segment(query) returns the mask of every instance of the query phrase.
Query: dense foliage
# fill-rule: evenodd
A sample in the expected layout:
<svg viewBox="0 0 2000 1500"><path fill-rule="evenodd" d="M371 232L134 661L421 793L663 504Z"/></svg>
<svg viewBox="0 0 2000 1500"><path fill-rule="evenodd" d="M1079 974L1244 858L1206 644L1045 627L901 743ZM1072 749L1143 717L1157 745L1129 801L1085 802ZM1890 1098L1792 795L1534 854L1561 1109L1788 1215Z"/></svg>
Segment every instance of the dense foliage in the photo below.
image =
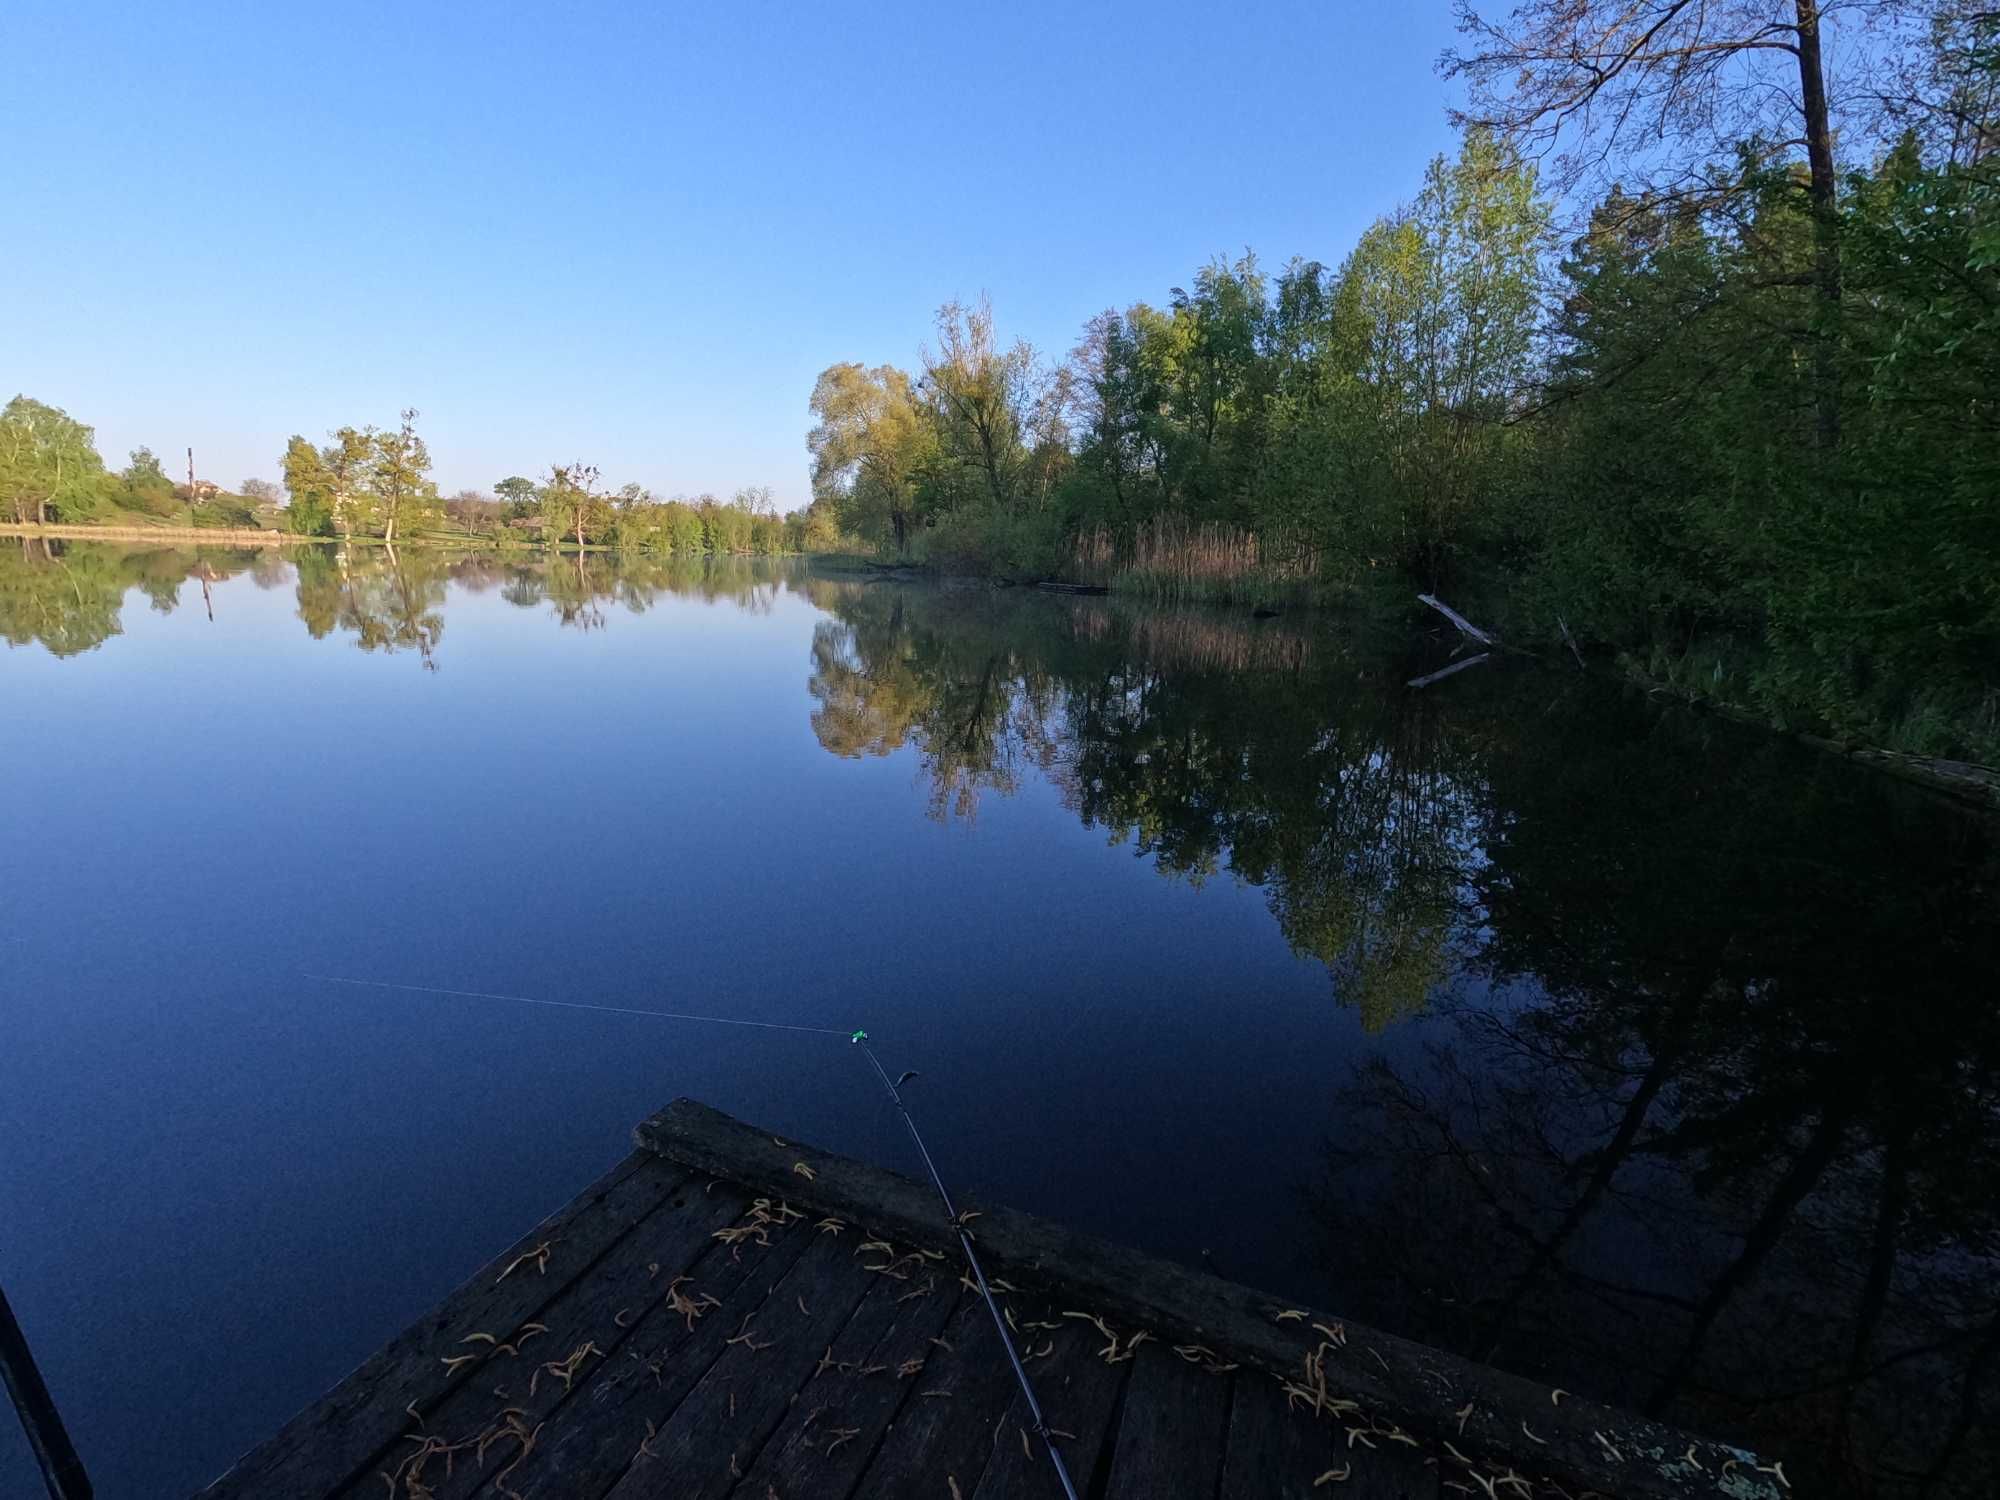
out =
<svg viewBox="0 0 2000 1500"><path fill-rule="evenodd" d="M1453 591L1527 644L1575 634L1649 676L1793 723L1935 753L2000 754L2000 415L2000 157L1994 117L2000 20L1948 1L1864 5L1875 72L1852 80L1822 68L1817 8L1750 0L1715 8L1534 0L1502 28L1466 16L1480 53L1450 62L1476 85L1458 158L1433 162L1413 201L1374 224L1336 270L1301 258L1270 275L1253 256L1210 263L1161 308L1143 302L1090 319L1075 350L1055 361L998 339L989 307L946 306L917 370L837 364L818 379L810 444L817 501L875 546L945 566L1085 574L1165 594L1247 599L1393 583ZM1610 124L1547 177L1540 156L1570 126L1565 99L1651 131L1628 141ZM1798 76L1761 73L1768 52Z"/></svg>

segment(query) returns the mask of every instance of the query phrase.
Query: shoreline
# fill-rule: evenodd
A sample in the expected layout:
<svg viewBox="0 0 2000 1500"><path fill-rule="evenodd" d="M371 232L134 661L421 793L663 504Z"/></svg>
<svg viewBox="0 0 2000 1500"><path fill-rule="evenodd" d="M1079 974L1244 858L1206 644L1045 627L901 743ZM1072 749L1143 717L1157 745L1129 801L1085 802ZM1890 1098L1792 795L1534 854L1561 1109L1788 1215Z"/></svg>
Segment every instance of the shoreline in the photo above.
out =
<svg viewBox="0 0 2000 1500"><path fill-rule="evenodd" d="M220 541L241 544L268 545L321 542L336 539L301 537L289 533L259 529L182 527L102 526L0 522L0 536L57 540L110 541Z"/></svg>
<svg viewBox="0 0 2000 1500"><path fill-rule="evenodd" d="M1624 681L1765 732L1793 738L1813 748L1989 813L2000 810L2000 769L1951 758L1920 755L1877 746L1842 742L1801 728L1775 725L1752 709L1704 695L1684 695L1642 673L1618 674ZM378 536L313 537L272 530L232 528L105 526L0 522L0 536L60 540L270 547L348 545L384 548L392 545ZM886 582L944 582L956 576L997 588L1023 586L1020 580L980 574L955 575L921 564L888 564L847 554L830 554L850 566L832 569ZM497 546L491 539L427 535L404 539L402 545L447 550L572 555L579 549L538 543ZM1047 592L1102 594L1152 604L1143 590L1119 589L1114 582L1107 586L1056 585ZM1241 603L1182 601L1197 607L1232 611L1245 608ZM592 543L583 551L613 553L622 549ZM1292 606L1313 613L1326 608L1315 601ZM1031 590L1041 590L1041 582L1026 583ZM812 559L815 554L781 554Z"/></svg>

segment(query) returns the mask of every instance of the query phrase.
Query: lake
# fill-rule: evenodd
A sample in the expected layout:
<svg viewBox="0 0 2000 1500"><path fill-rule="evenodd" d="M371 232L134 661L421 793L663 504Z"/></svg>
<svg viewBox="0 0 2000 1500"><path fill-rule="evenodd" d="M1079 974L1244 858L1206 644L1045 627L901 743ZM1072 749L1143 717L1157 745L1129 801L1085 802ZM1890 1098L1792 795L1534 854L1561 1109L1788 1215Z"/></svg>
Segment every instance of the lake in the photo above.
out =
<svg viewBox="0 0 2000 1500"><path fill-rule="evenodd" d="M918 1069L911 1107L955 1193L1005 1202L1536 1377L1775 1451L1825 1493L1978 1494L1999 1458L2000 860L1991 820L1783 739L1552 666L1491 662L1411 690L1450 653L1428 621L1179 611L989 587L902 584L785 562L59 547L0 539L0 755L13 783L0 817L0 1276L103 1497L157 1497L196 1489L625 1151L635 1121L685 1094L777 1131L913 1173L919 1167L865 1060L836 1038L517 1005L501 995L868 1030L887 1067ZM24 1440L0 1419L0 1494L38 1492Z"/></svg>

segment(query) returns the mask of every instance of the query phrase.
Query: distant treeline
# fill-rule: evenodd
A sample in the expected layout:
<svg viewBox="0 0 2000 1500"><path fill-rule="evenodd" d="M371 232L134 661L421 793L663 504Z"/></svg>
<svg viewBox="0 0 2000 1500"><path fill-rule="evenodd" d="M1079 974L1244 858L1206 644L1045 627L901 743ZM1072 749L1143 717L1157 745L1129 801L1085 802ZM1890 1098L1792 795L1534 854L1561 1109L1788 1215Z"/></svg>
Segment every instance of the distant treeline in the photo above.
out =
<svg viewBox="0 0 2000 1500"><path fill-rule="evenodd" d="M1212 262L1166 301L1100 313L1062 359L1001 340L988 305L947 304L915 369L845 363L825 370L812 396L815 495L856 536L940 566L1088 573L1165 596L1226 598L1440 589L1526 645L1574 636L1679 689L1751 705L1778 721L1936 753L2000 753L2000 16L1948 0L1863 0L1838 12L1770 0L1725 7L1622 7L1600 0L1527 0L1501 22L1464 15L1469 47L1445 66L1470 84L1461 150L1432 164L1412 201L1375 223L1337 266L1300 258L1272 275L1252 256Z"/></svg>
<svg viewBox="0 0 2000 1500"><path fill-rule="evenodd" d="M0 514L19 523L280 529L304 537L371 537L389 541L444 537L498 543L598 546L663 553L720 555L838 549L831 507L780 515L769 487L740 488L727 502L711 495L662 499L636 483L611 490L589 464L553 464L539 480L514 474L495 483L491 494L469 489L444 498L430 477L431 459L411 409L392 428L342 426L322 445L294 435L281 459L283 485L252 477L232 492L198 478L177 484L147 447L134 450L124 471L110 472L96 449L93 429L56 407L19 395L0 411Z"/></svg>

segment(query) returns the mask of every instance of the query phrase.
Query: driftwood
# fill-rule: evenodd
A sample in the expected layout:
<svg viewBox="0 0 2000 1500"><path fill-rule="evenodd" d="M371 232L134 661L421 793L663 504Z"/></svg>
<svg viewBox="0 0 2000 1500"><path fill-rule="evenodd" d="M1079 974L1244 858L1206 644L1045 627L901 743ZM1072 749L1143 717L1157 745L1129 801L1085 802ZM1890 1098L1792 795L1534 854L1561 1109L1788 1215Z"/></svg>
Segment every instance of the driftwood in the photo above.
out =
<svg viewBox="0 0 2000 1500"><path fill-rule="evenodd" d="M1570 631L1565 618L1559 614L1557 618L1562 637L1572 653L1580 670L1585 669L1585 665L1576 642Z"/></svg>
<svg viewBox="0 0 2000 1500"><path fill-rule="evenodd" d="M1490 647L1497 647L1501 644L1496 637L1474 625L1464 617L1433 595L1420 593L1417 600L1444 615L1462 634L1483 645Z"/></svg>
<svg viewBox="0 0 2000 1500"><path fill-rule="evenodd" d="M1483 652L1477 655L1454 663L1435 672L1409 680L1405 686L1413 689L1422 688L1489 659L1491 652Z"/></svg>

